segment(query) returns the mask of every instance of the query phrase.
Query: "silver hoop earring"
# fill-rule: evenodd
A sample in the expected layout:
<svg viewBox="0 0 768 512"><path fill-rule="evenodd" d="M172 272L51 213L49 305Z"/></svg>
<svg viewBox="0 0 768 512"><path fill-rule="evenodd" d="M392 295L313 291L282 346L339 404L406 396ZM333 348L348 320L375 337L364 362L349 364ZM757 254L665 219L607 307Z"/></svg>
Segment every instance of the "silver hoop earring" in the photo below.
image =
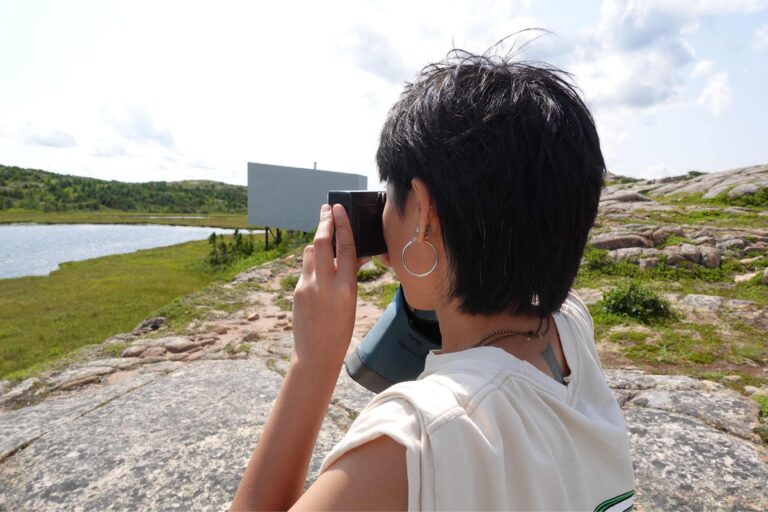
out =
<svg viewBox="0 0 768 512"><path fill-rule="evenodd" d="M416 235L408 242L404 246L401 252L401 262L405 270L414 277L424 277L430 275L437 267L439 256L437 249L433 244L426 239L430 232L430 228L428 225L425 233L426 233L424 242L430 246L434 252L435 256L435 260L433 265L427 272L421 273L414 273L408 268L405 262L404 256L407 249L409 247L415 243L419 230L418 224L416 227Z"/></svg>

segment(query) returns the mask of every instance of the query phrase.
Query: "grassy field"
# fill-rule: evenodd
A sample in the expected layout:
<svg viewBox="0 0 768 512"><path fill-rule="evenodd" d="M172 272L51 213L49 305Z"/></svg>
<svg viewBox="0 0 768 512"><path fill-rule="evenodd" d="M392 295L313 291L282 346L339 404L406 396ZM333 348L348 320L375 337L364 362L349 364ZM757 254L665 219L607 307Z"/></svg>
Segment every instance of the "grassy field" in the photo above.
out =
<svg viewBox="0 0 768 512"><path fill-rule="evenodd" d="M244 268L272 259L279 254L276 250L264 251L263 246L249 258L238 262L224 271L214 272L203 262L209 250L208 242L204 240L63 264L60 269L47 276L35 276L0 280L0 378L19 379L35 373L52 360L63 357L79 347L100 342L111 335L132 330L138 323L175 299L200 289L213 282L229 279Z"/></svg>
<svg viewBox="0 0 768 512"><path fill-rule="evenodd" d="M182 214L139 212L129 212L114 210L49 212L15 209L0 210L0 223L10 223L29 222L51 224L74 223L105 224L154 224L173 225L252 229L257 227L248 225L246 213L239 214L221 213L199 214Z"/></svg>

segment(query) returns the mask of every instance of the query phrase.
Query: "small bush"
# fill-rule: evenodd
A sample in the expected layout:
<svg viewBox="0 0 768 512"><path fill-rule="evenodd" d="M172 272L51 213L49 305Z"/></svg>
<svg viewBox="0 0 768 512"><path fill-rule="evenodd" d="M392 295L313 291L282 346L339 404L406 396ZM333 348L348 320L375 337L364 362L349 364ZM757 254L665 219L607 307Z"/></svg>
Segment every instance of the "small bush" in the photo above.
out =
<svg viewBox="0 0 768 512"><path fill-rule="evenodd" d="M604 293L601 303L601 307L605 312L617 315L629 317L644 323L648 323L673 317L674 315L669 302L662 298L650 289L635 282L626 283Z"/></svg>
<svg viewBox="0 0 768 512"><path fill-rule="evenodd" d="M362 268L358 271L357 278L358 282L368 282L373 281L377 279L386 273L388 269L385 265L380 262L378 258L374 256L371 260L372 268Z"/></svg>
<svg viewBox="0 0 768 512"><path fill-rule="evenodd" d="M299 274L286 274L280 281L280 285L282 289L289 292L294 290L298 282L299 278Z"/></svg>
<svg viewBox="0 0 768 512"><path fill-rule="evenodd" d="M375 268L362 268L358 271L357 276L358 282L368 282L376 280L384 274L386 271L377 267Z"/></svg>
<svg viewBox="0 0 768 512"><path fill-rule="evenodd" d="M759 403L760 407L760 417L764 418L768 418L768 396L764 396L759 395L752 398Z"/></svg>
<svg viewBox="0 0 768 512"><path fill-rule="evenodd" d="M608 250L597 249L587 245L583 254L583 265L590 270L601 270L610 266L614 262L608 258Z"/></svg>
<svg viewBox="0 0 768 512"><path fill-rule="evenodd" d="M360 289L359 294L361 298L374 302L382 309L387 307L392 301L399 287L399 283L388 283L376 286L369 290Z"/></svg>

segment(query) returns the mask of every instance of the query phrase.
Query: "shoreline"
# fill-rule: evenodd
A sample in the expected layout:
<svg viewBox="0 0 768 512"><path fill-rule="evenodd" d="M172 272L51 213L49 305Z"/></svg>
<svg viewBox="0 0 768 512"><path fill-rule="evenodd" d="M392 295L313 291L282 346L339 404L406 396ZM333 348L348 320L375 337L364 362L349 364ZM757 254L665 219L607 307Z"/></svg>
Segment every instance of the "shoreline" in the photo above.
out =
<svg viewBox="0 0 768 512"><path fill-rule="evenodd" d="M111 335L129 330L148 316L183 297L200 290L213 283L228 279L245 268L271 260L281 255L276 249L265 251L261 248L250 257L236 262L230 267L218 270L206 267L205 258L209 251L208 241L204 239L127 253L104 256L67 263L46 276L28 276L0 280L0 371L3 379L17 380L37 371L35 366L44 365L86 345L98 344Z"/></svg>
<svg viewBox="0 0 768 512"><path fill-rule="evenodd" d="M0 280L13 279L27 277L46 277L61 269L65 264L121 254L129 254L137 251L165 247L187 242L204 240L210 236L208 230L228 236L233 235L234 229L217 227L201 226L127 223L118 224L96 223L9 223L0 225L0 232L5 227L39 229L37 228L57 226L53 229L60 229L65 230L69 227L94 227L103 230L112 227L119 229L126 229L122 226L135 226L139 228L162 229L166 226L170 228L191 228L197 230L204 230L199 232L200 237L187 240L156 240L150 245L139 243L143 240L135 233L130 234L134 238L131 243L118 247L113 247L109 240L105 240L104 244L110 247L110 252L103 254L96 248L94 254L81 254L76 246L64 248L65 257L72 257L76 258L60 260L54 255L47 259L48 263L56 263L55 267L44 273L41 265L37 265L33 268L27 268L31 273L26 273L19 275L0 275ZM5 255L10 257L9 263L13 270L15 261L16 270L26 270L22 260L12 255ZM250 230L241 230L242 235L260 236L264 231ZM57 252L49 251L42 247L37 248L31 247L33 254L39 249L45 253ZM183 232L170 232L169 236L173 237ZM49 236L51 230L44 230ZM19 234L15 229L10 232ZM50 269L50 264L44 266Z"/></svg>
<svg viewBox="0 0 768 512"><path fill-rule="evenodd" d="M234 213L220 212L204 214L196 213L143 211L139 212L131 212L119 210L100 210L94 211L76 210L57 212L46 212L34 210L15 210L0 210L0 225L33 223L40 224L139 224L208 227L214 227L232 229L263 229L263 226L252 226L248 224L246 212Z"/></svg>

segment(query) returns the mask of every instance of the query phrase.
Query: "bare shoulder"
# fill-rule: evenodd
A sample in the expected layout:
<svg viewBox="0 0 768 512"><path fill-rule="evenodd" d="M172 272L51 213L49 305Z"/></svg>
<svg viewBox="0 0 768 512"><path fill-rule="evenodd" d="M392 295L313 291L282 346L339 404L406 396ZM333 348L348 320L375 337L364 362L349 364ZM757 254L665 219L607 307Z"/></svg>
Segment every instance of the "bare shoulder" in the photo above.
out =
<svg viewBox="0 0 768 512"><path fill-rule="evenodd" d="M405 448L385 434L344 454L325 471L318 478L294 505L290 510L406 510L408 506L408 486Z"/></svg>

